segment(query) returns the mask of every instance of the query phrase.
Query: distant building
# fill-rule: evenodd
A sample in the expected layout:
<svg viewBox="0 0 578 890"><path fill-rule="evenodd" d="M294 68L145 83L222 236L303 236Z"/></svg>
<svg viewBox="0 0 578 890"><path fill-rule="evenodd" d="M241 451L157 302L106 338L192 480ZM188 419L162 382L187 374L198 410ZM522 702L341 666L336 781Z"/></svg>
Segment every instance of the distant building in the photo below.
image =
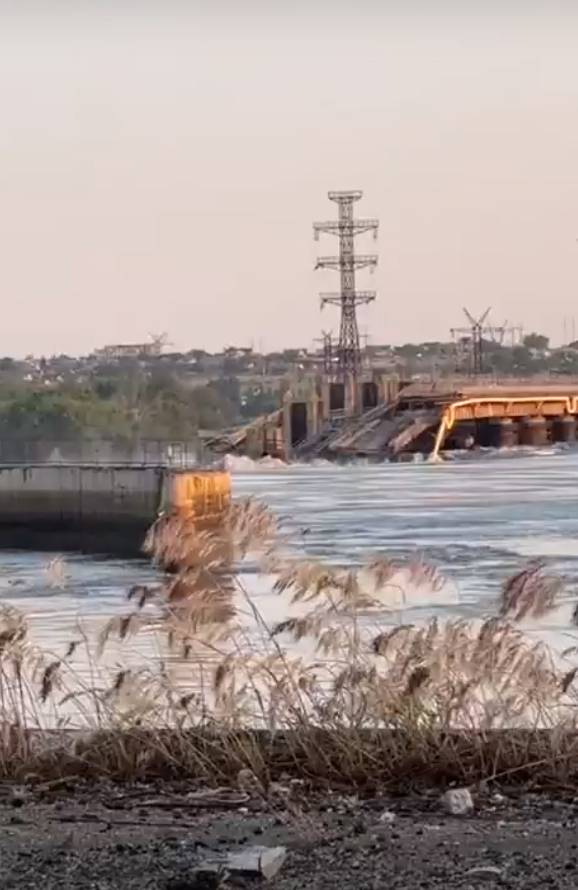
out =
<svg viewBox="0 0 578 890"><path fill-rule="evenodd" d="M241 347L229 346L224 348L223 352L223 356L230 359L245 359L253 355L253 347Z"/></svg>
<svg viewBox="0 0 578 890"><path fill-rule="evenodd" d="M119 344L107 345L99 349L95 350L94 355L99 358L109 359L138 358L147 358L158 357L162 354L163 342L154 341L142 344Z"/></svg>

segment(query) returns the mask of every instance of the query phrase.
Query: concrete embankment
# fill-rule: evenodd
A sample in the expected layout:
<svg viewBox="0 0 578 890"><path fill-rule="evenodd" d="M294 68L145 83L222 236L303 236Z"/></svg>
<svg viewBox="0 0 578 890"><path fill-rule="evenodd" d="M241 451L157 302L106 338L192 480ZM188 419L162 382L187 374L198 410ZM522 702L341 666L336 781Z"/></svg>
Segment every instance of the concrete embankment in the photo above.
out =
<svg viewBox="0 0 578 890"><path fill-rule="evenodd" d="M139 556L146 531L161 512L177 511L205 521L218 518L230 501L230 478L227 472L196 470L176 470L158 466L48 465L0 467L0 548L31 548L49 550L78 550L82 552Z"/></svg>

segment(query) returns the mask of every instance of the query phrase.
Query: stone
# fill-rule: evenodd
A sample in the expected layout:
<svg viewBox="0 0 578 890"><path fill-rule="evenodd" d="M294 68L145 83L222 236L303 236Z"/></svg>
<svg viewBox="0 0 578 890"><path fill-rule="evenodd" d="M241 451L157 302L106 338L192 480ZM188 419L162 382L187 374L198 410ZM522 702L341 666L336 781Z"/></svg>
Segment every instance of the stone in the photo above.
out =
<svg viewBox="0 0 578 890"><path fill-rule="evenodd" d="M448 814L455 816L464 816L472 812L474 808L474 802L470 791L466 788L450 789L441 797L441 804Z"/></svg>
<svg viewBox="0 0 578 890"><path fill-rule="evenodd" d="M165 890L218 890L222 884L221 876L215 872L211 871L207 872L202 871L198 871L190 878L171 878L165 886Z"/></svg>
<svg viewBox="0 0 578 890"><path fill-rule="evenodd" d="M190 878L171 878L165 886L165 890L219 890L222 884L221 876L215 872L211 871L207 872L202 871L198 871Z"/></svg>
<svg viewBox="0 0 578 890"><path fill-rule="evenodd" d="M367 823L363 817L359 817L353 821L351 830L353 835L361 835L367 832Z"/></svg>
<svg viewBox="0 0 578 890"><path fill-rule="evenodd" d="M395 813L388 810L386 810L379 816L379 823L391 825L395 822L396 817Z"/></svg>
<svg viewBox="0 0 578 890"><path fill-rule="evenodd" d="M9 802L15 808L23 807L26 803L30 801L32 796L27 788L19 786L11 788Z"/></svg>
<svg viewBox="0 0 578 890"><path fill-rule="evenodd" d="M244 768L238 771L237 782L239 790L250 795L263 796L264 790L262 783L253 771L247 768Z"/></svg>
<svg viewBox="0 0 578 890"><path fill-rule="evenodd" d="M470 869L466 874L466 878L472 878L477 880L500 881L503 875L503 870L495 866L480 866Z"/></svg>

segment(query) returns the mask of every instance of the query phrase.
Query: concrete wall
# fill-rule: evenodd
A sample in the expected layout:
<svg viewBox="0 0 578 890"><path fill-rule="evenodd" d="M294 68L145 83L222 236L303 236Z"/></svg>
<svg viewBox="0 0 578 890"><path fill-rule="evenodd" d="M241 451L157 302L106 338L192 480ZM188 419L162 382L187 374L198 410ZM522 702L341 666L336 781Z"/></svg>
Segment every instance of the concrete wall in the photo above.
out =
<svg viewBox="0 0 578 890"><path fill-rule="evenodd" d="M146 522L154 519L160 502L163 480L163 468L137 467L39 465L24 467L0 467L0 521L14 518L19 521L55 520L66 521L106 521L118 516L130 521Z"/></svg>
<svg viewBox="0 0 578 890"><path fill-rule="evenodd" d="M201 519L219 517L230 500L230 477L225 472L174 471L161 467L66 465L36 465L17 467L0 467L0 547L19 547L54 550L79 550L92 553L116 553L124 555L138 555L147 530L157 517L161 509L168 511L174 509Z"/></svg>
<svg viewBox="0 0 578 890"><path fill-rule="evenodd" d="M155 440L148 439L132 444L117 440L95 439L79 441L57 440L53 441L45 440L40 441L0 438L0 464L75 463L115 464L132 463L158 465L193 466L204 461L204 450L200 440L183 441Z"/></svg>

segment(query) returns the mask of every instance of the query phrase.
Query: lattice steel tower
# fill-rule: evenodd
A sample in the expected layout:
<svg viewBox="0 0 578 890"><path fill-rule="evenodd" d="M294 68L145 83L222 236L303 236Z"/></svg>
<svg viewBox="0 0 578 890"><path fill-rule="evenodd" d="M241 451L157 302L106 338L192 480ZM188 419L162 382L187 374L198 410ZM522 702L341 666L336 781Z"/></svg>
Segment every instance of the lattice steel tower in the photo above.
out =
<svg viewBox="0 0 578 890"><path fill-rule="evenodd" d="M340 272L341 293L320 293L322 307L328 304L341 306L341 315L339 339L337 347L337 369L340 376L348 374L357 375L361 364L360 340L357 319L357 306L372 302L376 296L375 291L355 291L355 270L363 268L375 268L378 260L377 255L355 255L354 240L356 235L371 231L376 239L379 223L377 219L355 219L353 215L353 204L362 197L362 191L330 191L327 197L338 204L338 221L314 222L314 236L317 241L320 233L334 234L339 237L339 256L318 257L315 268L327 268Z"/></svg>

